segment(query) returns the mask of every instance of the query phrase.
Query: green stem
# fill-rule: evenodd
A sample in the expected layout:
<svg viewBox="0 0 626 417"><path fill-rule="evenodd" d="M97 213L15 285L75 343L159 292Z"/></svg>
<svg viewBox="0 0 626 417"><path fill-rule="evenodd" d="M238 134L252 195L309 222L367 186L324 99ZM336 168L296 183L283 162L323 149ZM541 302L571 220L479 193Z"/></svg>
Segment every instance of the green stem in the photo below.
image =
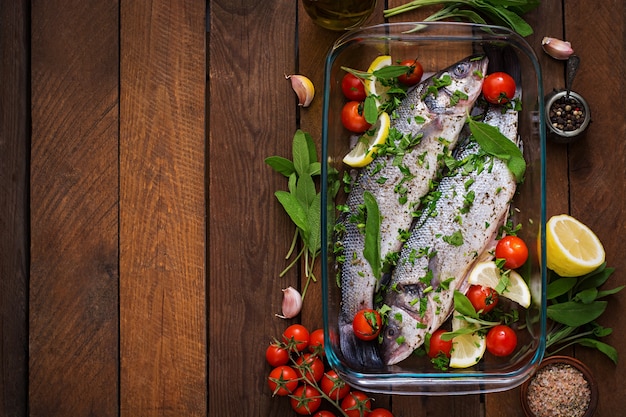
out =
<svg viewBox="0 0 626 417"><path fill-rule="evenodd" d="M293 267L300 258L305 251L305 248L303 248L298 254L295 258L279 275L279 277L283 277L286 273L289 270Z"/></svg>
<svg viewBox="0 0 626 417"><path fill-rule="evenodd" d="M460 5L465 4L471 3L471 1L463 0L415 0L400 6L394 8L388 9L384 11L384 17L388 18L402 13L417 9L424 6L443 4L450 4L455 3Z"/></svg>

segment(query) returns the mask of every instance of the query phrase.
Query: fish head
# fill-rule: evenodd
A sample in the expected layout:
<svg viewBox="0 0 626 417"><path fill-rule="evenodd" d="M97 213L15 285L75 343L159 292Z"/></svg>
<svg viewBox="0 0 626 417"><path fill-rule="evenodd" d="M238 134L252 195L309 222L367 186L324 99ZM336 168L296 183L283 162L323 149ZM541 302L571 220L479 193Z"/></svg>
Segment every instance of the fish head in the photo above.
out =
<svg viewBox="0 0 626 417"><path fill-rule="evenodd" d="M381 350L383 357L383 362L388 365L393 365L405 359L410 356L414 349L420 346L424 341L428 325L426 326L412 314L397 306L392 306L388 317L388 321L383 333Z"/></svg>

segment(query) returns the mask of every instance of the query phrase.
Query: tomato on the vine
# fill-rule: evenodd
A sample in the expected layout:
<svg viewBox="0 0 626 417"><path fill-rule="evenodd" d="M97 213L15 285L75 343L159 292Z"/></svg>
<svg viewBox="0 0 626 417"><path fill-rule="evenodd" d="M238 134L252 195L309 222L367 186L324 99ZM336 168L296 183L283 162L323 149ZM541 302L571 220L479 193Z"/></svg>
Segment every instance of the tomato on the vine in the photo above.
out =
<svg viewBox="0 0 626 417"><path fill-rule="evenodd" d="M504 104L510 101L514 97L516 88L515 80L508 74L504 72L495 72L486 76L483 83L482 90L483 96L489 103L496 104Z"/></svg>
<svg viewBox="0 0 626 417"><path fill-rule="evenodd" d="M291 348L293 348L298 351L304 351L308 347L310 334L306 327L302 325L298 324L294 324L286 328L282 336L285 343Z"/></svg>
<svg viewBox="0 0 626 417"><path fill-rule="evenodd" d="M364 101L367 95L365 89L363 81L358 77L351 73L346 73L342 79L341 85L342 91L344 95L348 100L357 101Z"/></svg>
<svg viewBox="0 0 626 417"><path fill-rule="evenodd" d="M273 395L284 396L292 393L298 387L298 375L295 369L287 365L283 365L275 368L271 371L268 377L268 385L273 394Z"/></svg>
<svg viewBox="0 0 626 417"><path fill-rule="evenodd" d="M415 59L408 59L403 61L398 65L410 67L406 74L398 75L398 79L402 84L409 85L414 85L420 82L422 78L423 74L423 68L421 64Z"/></svg>
<svg viewBox="0 0 626 417"><path fill-rule="evenodd" d="M311 415L321 406L322 400L319 392L315 388L308 384L304 384L299 386L290 398L290 403L293 409L297 414L304 415Z"/></svg>
<svg viewBox="0 0 626 417"><path fill-rule="evenodd" d="M510 327L506 325L496 325L488 331L486 338L486 349L492 354L496 356L508 356L514 351L517 345L517 336L514 330Z"/></svg>
<svg viewBox="0 0 626 417"><path fill-rule="evenodd" d="M353 330L356 336L361 339L367 341L373 340L377 338L381 330L382 324L382 320L380 314L375 309L363 309L357 312L353 320Z"/></svg>
<svg viewBox="0 0 626 417"><path fill-rule="evenodd" d="M349 101L343 106L341 114L341 120L344 127L348 130L355 133L362 133L368 130L372 126L365 119L362 107L362 103L358 101Z"/></svg>
<svg viewBox="0 0 626 417"><path fill-rule="evenodd" d="M368 415L368 417L394 417L392 413L388 410L383 408L379 408L372 410Z"/></svg>
<svg viewBox="0 0 626 417"><path fill-rule="evenodd" d="M330 370L323 375L320 384L320 388L327 396L335 401L339 401L339 400L344 398L351 390L350 386L343 381L334 370Z"/></svg>
<svg viewBox="0 0 626 417"><path fill-rule="evenodd" d="M364 393L360 391L352 391L342 400L341 405L342 410L350 417L367 417L371 411L371 399Z"/></svg>
<svg viewBox="0 0 626 417"><path fill-rule="evenodd" d="M300 356L296 359L296 370L300 377L302 377L311 382L316 381L320 381L324 374L324 364L320 358L313 354L309 353L305 353Z"/></svg>
<svg viewBox="0 0 626 417"><path fill-rule="evenodd" d="M266 350L266 360L271 366L276 367L282 365L286 365L289 361L290 354L288 350L284 348L278 343L271 343Z"/></svg>
<svg viewBox="0 0 626 417"><path fill-rule="evenodd" d="M507 235L498 241L495 251L495 255L497 259L505 259L504 268L516 269L522 266L528 258L529 251L527 246L523 240L517 236Z"/></svg>
<svg viewBox="0 0 626 417"><path fill-rule="evenodd" d="M442 352L446 357L450 358L453 343L452 340L444 340L440 337L447 331L443 329L438 329L430 336L428 356L431 358L436 358Z"/></svg>
<svg viewBox="0 0 626 417"><path fill-rule="evenodd" d="M310 333L308 350L312 353L314 353L320 356L324 356L324 333L323 329L317 329Z"/></svg>
<svg viewBox="0 0 626 417"><path fill-rule="evenodd" d="M466 295L476 311L483 313L487 313L494 309L498 303L499 299L498 293L494 289L480 285L471 285Z"/></svg>
<svg viewBox="0 0 626 417"><path fill-rule="evenodd" d="M336 415L330 411L324 410L316 413L313 417L336 417Z"/></svg>

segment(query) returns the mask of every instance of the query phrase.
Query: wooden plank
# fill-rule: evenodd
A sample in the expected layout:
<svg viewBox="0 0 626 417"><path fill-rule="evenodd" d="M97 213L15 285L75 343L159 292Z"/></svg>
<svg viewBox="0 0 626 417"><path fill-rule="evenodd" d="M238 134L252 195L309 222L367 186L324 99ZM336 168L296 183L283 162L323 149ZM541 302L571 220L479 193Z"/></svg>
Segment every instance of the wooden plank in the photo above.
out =
<svg viewBox="0 0 626 417"><path fill-rule="evenodd" d="M599 237L605 247L607 264L617 270L603 288L607 289L626 284L626 278L623 273L626 268L626 260L623 255L623 237L625 232L626 194L626 150L624 146L626 135L626 121L620 110L626 108L626 87L623 82L610 80L622 80L626 67L626 26L624 19L626 12L626 3L619 0L600 2L582 2L578 5L566 1L564 10L565 34L582 62L572 88L587 100L591 109L592 121L585 138L569 146L569 169L571 214L589 226ZM616 366L598 351L582 347L575 347L575 355L589 365L600 385L600 400L596 415L602 416L621 415L626 404L626 390L622 377L626 371L626 348L623 342L626 323L623 312L623 302L624 296L623 292L605 299L609 301L609 307L598 321L600 325L614 329L614 333L602 340L618 349L619 361Z"/></svg>
<svg viewBox="0 0 626 417"><path fill-rule="evenodd" d="M292 416L293 412L286 398L272 398L266 380L270 368L263 359L266 346L295 320L283 320L273 316L281 311L282 289L289 285L297 286L298 271L295 267L282 278L277 275L289 264L285 259L294 231L292 224L274 196L274 191L287 189L287 180L270 169L264 162L265 157L279 155L292 159L291 144L296 128L296 98L284 75L296 72L294 40L296 25L296 3L276 0L260 3L255 0L246 0L235 3L229 0L216 0L211 3L209 30L209 89L210 93L208 171L209 209L209 415L229 415L236 409L239 416Z"/></svg>
<svg viewBox="0 0 626 417"><path fill-rule="evenodd" d="M31 252L29 314L29 416L66 416L87 415L116 416L118 412L118 269L117 211L118 207L118 7L117 2L48 1L32 3L32 91L31 202Z"/></svg>
<svg viewBox="0 0 626 417"><path fill-rule="evenodd" d="M191 1L128 1L121 4L120 153L120 416L206 416L206 345L205 178L205 2Z"/></svg>
<svg viewBox="0 0 626 417"><path fill-rule="evenodd" d="M0 242L0 416L20 416L26 414L28 332L27 328L28 278L28 163L29 125L28 58L29 54L28 9L27 0L0 3L0 81L0 154L2 158L0 165L0 232L2 236Z"/></svg>

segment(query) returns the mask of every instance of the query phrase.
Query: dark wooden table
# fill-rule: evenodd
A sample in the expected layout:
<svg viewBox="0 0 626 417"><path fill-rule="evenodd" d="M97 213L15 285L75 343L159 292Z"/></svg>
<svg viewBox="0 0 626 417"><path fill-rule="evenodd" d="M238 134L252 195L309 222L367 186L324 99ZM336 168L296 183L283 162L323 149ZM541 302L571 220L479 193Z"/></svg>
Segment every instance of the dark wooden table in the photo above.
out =
<svg viewBox="0 0 626 417"><path fill-rule="evenodd" d="M290 155L292 136L298 127L310 132L317 141L321 139L321 92L324 56L338 34L313 26L298 1L149 1L15 0L0 2L0 331L0 416L292 416L287 400L272 398L266 386L265 346L289 323L300 321L312 328L321 327L320 284L312 285L301 317L287 322L273 316L280 311L281 287L301 285L297 269L280 278L293 229L272 194L286 184L263 163L267 155ZM527 39L541 59L545 90L564 87L564 66L541 52L540 41L546 35L570 40L583 63L573 87L591 103L593 121L584 140L571 145L548 144L548 214L570 213L590 226L604 242L608 264L617 268L612 285L626 284L624 249L625 222L626 54L625 3L621 0L547 1L527 16L536 32ZM588 363L600 383L599 416L621 416L625 407L626 306L622 294L613 297L601 323L615 330L606 340L618 349L622 361L616 367L598 352L579 347L568 352ZM378 405L390 406L396 416L522 416L517 390L497 394L449 397L376 397ZM310 77L319 90L311 108L299 109L284 74L300 72ZM383 0L370 23L383 22ZM414 13L395 20L419 19L424 14ZM389 7L404 2L388 0Z"/></svg>

